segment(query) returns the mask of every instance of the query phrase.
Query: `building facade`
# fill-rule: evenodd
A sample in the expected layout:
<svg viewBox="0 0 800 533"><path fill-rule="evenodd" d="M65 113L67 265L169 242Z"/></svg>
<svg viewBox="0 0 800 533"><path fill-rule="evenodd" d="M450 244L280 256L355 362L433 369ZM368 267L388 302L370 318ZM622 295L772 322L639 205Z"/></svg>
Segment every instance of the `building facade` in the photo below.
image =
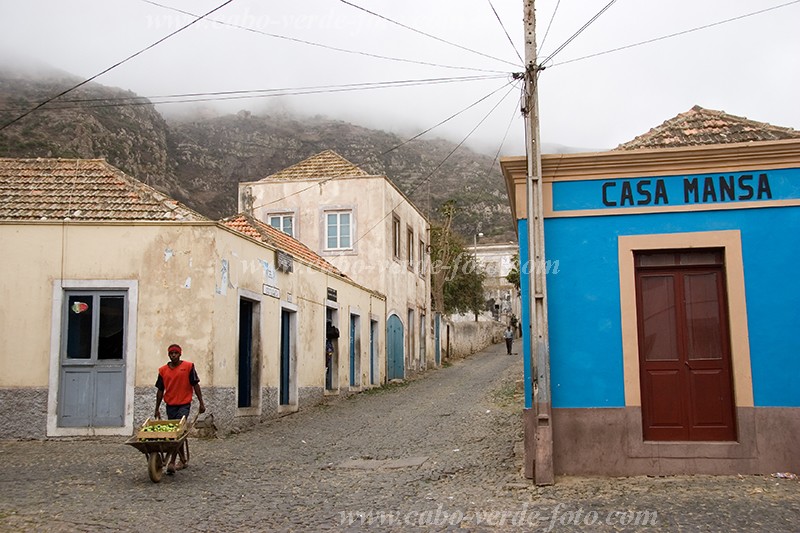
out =
<svg viewBox="0 0 800 533"><path fill-rule="evenodd" d="M519 319L521 311L519 292L516 286L507 280L507 276L515 267L514 258L519 252L519 246L515 243L497 243L493 244L476 244L473 249L478 263L485 273L485 278L483 283L485 295L488 307L487 312L490 317L507 325L512 317Z"/></svg>
<svg viewBox="0 0 800 533"><path fill-rule="evenodd" d="M547 281L554 473L559 474L657 475L687 473L733 474L796 471L800 465L793 440L800 428L800 391L791 383L800 370L800 341L795 333L800 316L795 303L800 287L793 276L800 254L800 138L792 131L779 139L668 148L635 146L609 152L542 156L546 260L559 262L559 272L548 272ZM527 243L525 158L506 158L502 164L521 243ZM676 118L697 120L707 127L678 128L678 135L720 125L720 115L697 117L698 109ZM637 144L677 138L667 122L662 129L637 139ZM526 412L526 450L536 449L530 440L535 423ZM523 318L527 326L530 295L523 284ZM741 131L766 131L759 123L742 125ZM530 340L525 327L525 354L530 358ZM523 262L528 260L528 245L521 245Z"/></svg>
<svg viewBox="0 0 800 533"><path fill-rule="evenodd" d="M385 297L358 284L302 244L265 225L241 215L222 222L211 221L99 160L1 159L0 164L0 238L3 253L1 298L22 304L3 312L0 331L6 339L0 358L0 436L22 438L99 435L127 435L154 411L157 369L168 361L166 347L176 342L197 368L207 407L220 430L252 424L321 401L325 388L325 311L332 306L348 320L339 342L348 355L340 361L335 388L354 392L380 383L382 340L375 334L385 328Z"/></svg>
<svg viewBox="0 0 800 533"><path fill-rule="evenodd" d="M402 379L410 372L425 370L426 366L438 364L435 338L438 331L431 312L429 259L430 227L428 220L385 176L372 176L329 149L259 181L239 183L239 209L295 237L361 285L371 288L386 296L386 322L385 337L386 359L385 380ZM341 328L341 317L334 311L326 317Z"/></svg>

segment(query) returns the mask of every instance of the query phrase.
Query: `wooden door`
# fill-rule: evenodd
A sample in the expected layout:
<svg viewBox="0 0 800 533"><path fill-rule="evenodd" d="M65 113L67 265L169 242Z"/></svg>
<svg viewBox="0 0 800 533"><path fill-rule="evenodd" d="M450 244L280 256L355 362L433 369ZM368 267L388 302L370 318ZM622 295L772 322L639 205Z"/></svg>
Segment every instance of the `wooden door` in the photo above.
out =
<svg viewBox="0 0 800 533"><path fill-rule="evenodd" d="M727 306L725 295L723 256L721 251L637 253L636 273L640 374L644 439L656 441L735 441L736 437Z"/></svg>
<svg viewBox="0 0 800 533"><path fill-rule="evenodd" d="M404 350L403 325L399 318L395 315L391 315L387 321L387 380L404 378Z"/></svg>

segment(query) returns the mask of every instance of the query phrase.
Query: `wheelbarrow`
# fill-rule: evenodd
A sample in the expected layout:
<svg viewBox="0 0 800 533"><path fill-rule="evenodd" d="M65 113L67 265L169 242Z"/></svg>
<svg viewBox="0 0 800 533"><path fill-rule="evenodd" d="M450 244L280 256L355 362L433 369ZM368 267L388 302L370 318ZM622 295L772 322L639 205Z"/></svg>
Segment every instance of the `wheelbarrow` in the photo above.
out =
<svg viewBox="0 0 800 533"><path fill-rule="evenodd" d="M149 476L152 482L159 483L163 475L163 470L172 455L182 449L186 460L189 461L189 447L187 438L190 428L196 423L198 412L188 424L185 416L178 420L171 420L147 419L135 435L124 443L137 449L146 456ZM163 425L172 427L166 430L162 429Z"/></svg>

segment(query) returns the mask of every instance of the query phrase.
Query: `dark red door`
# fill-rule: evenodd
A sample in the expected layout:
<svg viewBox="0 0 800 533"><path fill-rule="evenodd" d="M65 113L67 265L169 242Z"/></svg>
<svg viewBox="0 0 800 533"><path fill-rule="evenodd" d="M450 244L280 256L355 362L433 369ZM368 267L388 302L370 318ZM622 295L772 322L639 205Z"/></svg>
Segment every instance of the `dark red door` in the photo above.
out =
<svg viewBox="0 0 800 533"><path fill-rule="evenodd" d="M736 437L727 310L722 252L713 251L638 253L636 271L640 370L644 439L658 441L735 441Z"/></svg>

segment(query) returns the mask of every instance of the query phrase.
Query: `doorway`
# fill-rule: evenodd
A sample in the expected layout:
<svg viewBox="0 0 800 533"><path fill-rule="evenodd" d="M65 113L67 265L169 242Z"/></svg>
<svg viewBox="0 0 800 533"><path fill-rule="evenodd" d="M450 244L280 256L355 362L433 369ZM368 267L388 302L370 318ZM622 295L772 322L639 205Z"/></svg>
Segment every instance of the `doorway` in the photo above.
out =
<svg viewBox="0 0 800 533"><path fill-rule="evenodd" d="M398 379L404 379L404 349L403 324L397 315L391 315L387 321L387 337L386 341L387 361L387 380Z"/></svg>
<svg viewBox="0 0 800 533"><path fill-rule="evenodd" d="M644 441L736 441L736 435L727 304L723 250L704 250L652 251L635 253L635 265L641 397Z"/></svg>
<svg viewBox="0 0 800 533"><path fill-rule="evenodd" d="M126 292L98 291L66 291L62 312L62 339L60 361L60 379L57 423L58 427L120 427L124 425L126 392L126 367L125 354L127 313L128 313Z"/></svg>
<svg viewBox="0 0 800 533"><path fill-rule="evenodd" d="M279 404L282 406L293 405L295 396L295 366L294 347L294 321L295 315L292 311L282 308L281 313L280 359L279 371L280 375Z"/></svg>
<svg viewBox="0 0 800 533"><path fill-rule="evenodd" d="M246 298L240 298L239 311L239 335L237 368L238 372L237 389L237 408L249 408L258 406L260 387L259 342L258 331L260 307L259 302Z"/></svg>

